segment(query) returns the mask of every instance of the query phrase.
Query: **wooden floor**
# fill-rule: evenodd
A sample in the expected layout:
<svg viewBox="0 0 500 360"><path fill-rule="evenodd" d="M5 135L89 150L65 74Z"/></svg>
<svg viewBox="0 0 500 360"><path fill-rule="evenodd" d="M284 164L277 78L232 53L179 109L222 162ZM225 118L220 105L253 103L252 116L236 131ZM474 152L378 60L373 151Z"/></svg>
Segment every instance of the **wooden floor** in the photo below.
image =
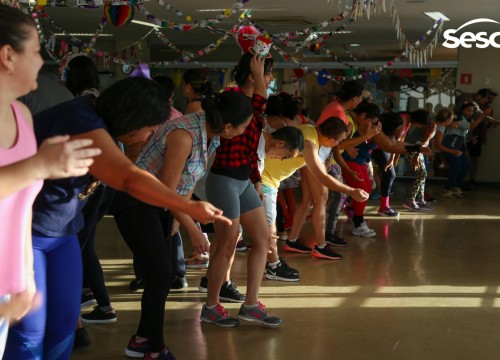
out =
<svg viewBox="0 0 500 360"><path fill-rule="evenodd" d="M500 190L479 188L466 199L438 199L435 213L419 214L407 212L400 206L406 189L400 185L395 187L396 195L391 205L402 213L398 221L376 216L378 201L370 201L367 210L369 225L377 231L377 237L370 240L349 235L350 226L343 223L343 234L349 242L349 247L339 250L345 257L339 262L315 259L308 255L282 253L289 265L300 270L301 281L293 284L263 279L261 299L271 313L283 318L283 326L269 330L253 323L242 322L239 327L230 329L200 323L199 314L205 295L196 290L204 271L188 271L189 288L171 292L167 302L165 330L167 343L179 360L231 359L313 360L340 359L384 359L425 360L500 359ZM129 251L116 229L113 219L107 217L99 226L97 243L113 305L117 310L118 321L112 324L88 326L93 342L92 346L74 354L74 359L125 359L124 349L138 322L141 293L131 293L127 287L133 275ZM238 253L233 269L233 278L241 291L245 292L246 253ZM239 308L239 304L227 304L226 308L235 316ZM312 239L310 225L302 231L305 238ZM441 186L433 186L429 192L439 195Z"/></svg>

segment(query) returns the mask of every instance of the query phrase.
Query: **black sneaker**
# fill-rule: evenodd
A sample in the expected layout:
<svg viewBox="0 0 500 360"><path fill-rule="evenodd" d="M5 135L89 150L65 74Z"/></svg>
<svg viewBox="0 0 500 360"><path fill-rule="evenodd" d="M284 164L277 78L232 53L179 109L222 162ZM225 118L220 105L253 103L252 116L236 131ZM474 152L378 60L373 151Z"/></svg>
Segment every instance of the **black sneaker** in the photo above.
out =
<svg viewBox="0 0 500 360"><path fill-rule="evenodd" d="M85 294L82 293L81 298L81 307L83 308L92 306L97 304L97 302L92 292L89 292Z"/></svg>
<svg viewBox="0 0 500 360"><path fill-rule="evenodd" d="M334 250L332 245L328 244L323 248L319 248L318 246L315 246L313 251L312 252L312 256L323 259L336 260L340 260L343 258L341 254L338 253Z"/></svg>
<svg viewBox="0 0 500 360"><path fill-rule="evenodd" d="M292 272L292 269L280 262L274 269L268 264L266 265L265 272L265 276L267 279L274 280L289 282L295 282L300 280L299 275Z"/></svg>
<svg viewBox="0 0 500 360"><path fill-rule="evenodd" d="M285 260L281 257L279 257L279 259L283 266L284 267L288 269L294 274L299 275L299 271L297 269L289 267L289 266Z"/></svg>
<svg viewBox="0 0 500 360"><path fill-rule="evenodd" d="M241 303L245 301L245 296L239 292L239 291L236 286L231 282L233 281L228 281L223 284L220 290L219 297L220 301L230 302Z"/></svg>
<svg viewBox="0 0 500 360"><path fill-rule="evenodd" d="M88 331L84 327L76 329L74 337L73 350L74 351L80 350L86 348L91 345L91 340Z"/></svg>
<svg viewBox="0 0 500 360"><path fill-rule="evenodd" d="M144 280L142 279L135 279L130 282L129 287L130 291L136 291L140 289L144 289Z"/></svg>
<svg viewBox="0 0 500 360"><path fill-rule="evenodd" d="M186 288L189 286L185 277L177 277L172 281L171 288L172 289L181 289Z"/></svg>
<svg viewBox="0 0 500 360"><path fill-rule="evenodd" d="M325 234L325 241L335 246L342 247L346 247L348 244L344 239L336 234L330 235L331 234L327 234L326 236Z"/></svg>
<svg viewBox="0 0 500 360"><path fill-rule="evenodd" d="M95 306L93 311L89 313L81 315L81 321L87 323L101 324L108 323L116 322L117 318L116 314L114 310L112 310L105 312L102 311L99 306Z"/></svg>
<svg viewBox="0 0 500 360"><path fill-rule="evenodd" d="M203 276L200 281L199 288L198 286L199 291L205 293L207 292L208 284L208 278L204 276Z"/></svg>
<svg viewBox="0 0 500 360"><path fill-rule="evenodd" d="M298 240L291 242L293 241L287 240L286 239L285 244L282 248L286 251L302 253L309 253L313 250L312 249L302 244L301 239L296 239Z"/></svg>
<svg viewBox="0 0 500 360"><path fill-rule="evenodd" d="M149 349L149 344L147 340L143 342L138 342L136 341L136 337L134 334L129 341L129 342L125 350L125 355L129 357L135 358L139 358L143 359L146 354L148 353Z"/></svg>

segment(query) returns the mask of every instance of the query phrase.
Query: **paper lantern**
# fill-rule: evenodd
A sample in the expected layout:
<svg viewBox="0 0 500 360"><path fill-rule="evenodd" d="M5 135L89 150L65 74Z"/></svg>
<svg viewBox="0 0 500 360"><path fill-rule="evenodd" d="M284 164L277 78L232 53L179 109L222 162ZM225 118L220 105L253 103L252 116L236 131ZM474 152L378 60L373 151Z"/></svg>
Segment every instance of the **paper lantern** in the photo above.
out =
<svg viewBox="0 0 500 360"><path fill-rule="evenodd" d="M242 51L242 53L245 53L249 51L248 49L254 45L255 40L260 33L254 26L244 26L239 28L236 34L236 40L238 44L238 45Z"/></svg>
<svg viewBox="0 0 500 360"><path fill-rule="evenodd" d="M127 5L110 5L108 4L104 6L104 16L108 22L112 24L116 27L120 27L124 26L128 24L133 20L134 14L134 7Z"/></svg>

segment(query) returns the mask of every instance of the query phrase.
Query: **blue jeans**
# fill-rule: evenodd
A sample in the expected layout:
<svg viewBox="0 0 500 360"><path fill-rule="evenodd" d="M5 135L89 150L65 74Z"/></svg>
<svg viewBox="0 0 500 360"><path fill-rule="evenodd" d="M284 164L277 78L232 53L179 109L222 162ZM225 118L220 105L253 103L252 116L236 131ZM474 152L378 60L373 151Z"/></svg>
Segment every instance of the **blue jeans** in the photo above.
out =
<svg viewBox="0 0 500 360"><path fill-rule="evenodd" d="M462 185L467 175L469 170L470 164L469 160L466 154L463 151L460 156L456 156L452 154L448 153L441 153L450 166L450 172L447 180L445 184L445 189L449 190L453 188L460 188Z"/></svg>

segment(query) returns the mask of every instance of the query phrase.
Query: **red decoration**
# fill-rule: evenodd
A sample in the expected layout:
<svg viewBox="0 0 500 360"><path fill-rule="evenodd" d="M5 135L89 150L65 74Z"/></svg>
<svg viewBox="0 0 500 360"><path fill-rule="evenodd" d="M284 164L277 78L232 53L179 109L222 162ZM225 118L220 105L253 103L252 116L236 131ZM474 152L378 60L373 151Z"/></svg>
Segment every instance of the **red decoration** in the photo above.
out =
<svg viewBox="0 0 500 360"><path fill-rule="evenodd" d="M305 74L305 71L304 70L299 68L300 69L293 69L293 71L297 79L298 79L302 78Z"/></svg>
<svg viewBox="0 0 500 360"><path fill-rule="evenodd" d="M108 22L112 24L117 27L121 27L126 25L130 23L133 19L134 13L134 7L127 5L110 5L108 4L104 6L104 16Z"/></svg>
<svg viewBox="0 0 500 360"><path fill-rule="evenodd" d="M237 40L238 45L242 51L242 53L245 53L249 51L248 49L254 45L255 39L261 33L253 26L243 26L238 29L236 37L236 42Z"/></svg>

